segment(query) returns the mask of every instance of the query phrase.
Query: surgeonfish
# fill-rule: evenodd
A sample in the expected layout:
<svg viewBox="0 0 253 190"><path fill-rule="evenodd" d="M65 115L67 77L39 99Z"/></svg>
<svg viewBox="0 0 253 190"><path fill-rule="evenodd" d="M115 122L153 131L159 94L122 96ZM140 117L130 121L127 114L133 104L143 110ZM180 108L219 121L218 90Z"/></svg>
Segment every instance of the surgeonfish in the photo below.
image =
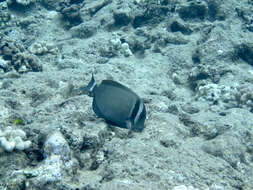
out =
<svg viewBox="0 0 253 190"><path fill-rule="evenodd" d="M99 118L103 118L107 123L111 125L115 125L122 128L126 128L132 131L142 131L144 128L144 124L146 117L146 109L144 104L141 98L129 88L115 81L111 80L103 80L98 86L92 73L92 77L87 87L84 88L88 91L89 95L93 97L93 101L92 106L95 113Z"/></svg>

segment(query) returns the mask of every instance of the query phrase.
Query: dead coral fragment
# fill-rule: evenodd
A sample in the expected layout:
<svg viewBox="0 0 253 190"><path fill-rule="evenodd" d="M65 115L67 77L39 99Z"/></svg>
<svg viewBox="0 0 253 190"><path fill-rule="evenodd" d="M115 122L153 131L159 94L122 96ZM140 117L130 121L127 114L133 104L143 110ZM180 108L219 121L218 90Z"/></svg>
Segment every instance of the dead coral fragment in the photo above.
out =
<svg viewBox="0 0 253 190"><path fill-rule="evenodd" d="M0 28L4 28L10 25L9 21L11 20L11 16L10 13L4 10L3 11L0 7Z"/></svg>
<svg viewBox="0 0 253 190"><path fill-rule="evenodd" d="M7 66L5 69L5 72L15 69L17 72L22 73L31 71L36 72L42 71L42 67L40 63L39 64L39 59L34 55L29 53L22 45L5 38L0 38L0 56L2 56L3 60L4 60L8 61Z"/></svg>

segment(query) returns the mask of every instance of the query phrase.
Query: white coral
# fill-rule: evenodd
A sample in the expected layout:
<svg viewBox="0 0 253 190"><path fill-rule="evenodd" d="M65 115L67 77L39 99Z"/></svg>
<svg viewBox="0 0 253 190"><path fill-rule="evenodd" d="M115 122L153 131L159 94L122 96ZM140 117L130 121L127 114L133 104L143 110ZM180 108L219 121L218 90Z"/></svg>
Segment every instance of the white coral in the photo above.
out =
<svg viewBox="0 0 253 190"><path fill-rule="evenodd" d="M178 185L180 186L176 186L172 189L175 190L199 190L191 186L188 186L188 187L184 185Z"/></svg>
<svg viewBox="0 0 253 190"><path fill-rule="evenodd" d="M121 45L122 51L125 57L128 57L133 55L133 54L130 49L128 43L124 43Z"/></svg>
<svg viewBox="0 0 253 190"><path fill-rule="evenodd" d="M23 130L19 129L15 129L9 128L4 131L1 131L0 129L0 150L1 148L8 152L12 152L14 149L19 150L24 150L30 147L31 145L31 141L27 140L28 141L22 140L26 138L26 134Z"/></svg>
<svg viewBox="0 0 253 190"><path fill-rule="evenodd" d="M32 44L29 48L30 53L37 55L43 55L47 53L56 53L57 51L57 49L53 44L45 42L36 42Z"/></svg>
<svg viewBox="0 0 253 190"><path fill-rule="evenodd" d="M232 93L234 90L234 88L229 86L214 84L207 84L203 86L200 86L198 89L198 97L206 99L210 101L220 101L220 100L225 102L232 99Z"/></svg>
<svg viewBox="0 0 253 190"><path fill-rule="evenodd" d="M125 56L126 57L132 56L133 54L130 49L129 46L129 44L125 42L121 42L120 38L115 34L114 33L112 39L109 40L109 46L113 48L110 50L115 52L115 54L119 54L117 53L119 52Z"/></svg>

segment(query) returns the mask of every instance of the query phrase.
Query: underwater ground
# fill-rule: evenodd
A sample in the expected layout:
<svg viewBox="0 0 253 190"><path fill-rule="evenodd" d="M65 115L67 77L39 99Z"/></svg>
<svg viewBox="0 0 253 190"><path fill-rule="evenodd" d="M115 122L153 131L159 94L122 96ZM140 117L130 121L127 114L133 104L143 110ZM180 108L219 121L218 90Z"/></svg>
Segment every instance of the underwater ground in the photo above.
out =
<svg viewBox="0 0 253 190"><path fill-rule="evenodd" d="M0 189L7 190L186 190L253 190L253 1L247 0L88 0L0 0ZM115 80L130 88L142 98L147 108L147 117L144 131L129 134L127 129L107 125L103 119L97 118L92 109L92 98L81 90L90 82L92 72L98 83L105 79Z"/></svg>

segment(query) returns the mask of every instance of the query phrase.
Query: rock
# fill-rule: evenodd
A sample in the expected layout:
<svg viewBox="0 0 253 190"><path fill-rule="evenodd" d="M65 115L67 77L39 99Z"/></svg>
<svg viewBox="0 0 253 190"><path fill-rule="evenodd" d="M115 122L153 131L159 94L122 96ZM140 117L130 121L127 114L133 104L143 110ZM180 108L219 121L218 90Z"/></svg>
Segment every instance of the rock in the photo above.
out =
<svg viewBox="0 0 253 190"><path fill-rule="evenodd" d="M233 136L227 135L223 134L225 135L220 135L220 136L212 140L205 142L202 146L202 150L203 150L207 153L212 155L216 157L219 157L223 159L229 163L233 168L237 168L237 165L240 161L246 149L246 147L242 146L241 143L238 138L237 138Z"/></svg>
<svg viewBox="0 0 253 190"><path fill-rule="evenodd" d="M72 37L75 37L83 39L88 38L92 36L96 33L97 29L96 24L92 23L83 23L77 26L75 26L70 29L70 34L71 32Z"/></svg>
<svg viewBox="0 0 253 190"><path fill-rule="evenodd" d="M24 7L26 7L33 3L34 3L38 0L7 0L7 2L8 6L14 8L15 10L16 7L14 6L20 6L20 5Z"/></svg>
<svg viewBox="0 0 253 190"><path fill-rule="evenodd" d="M253 43L243 43L241 44L237 47L235 47L235 52L237 53L235 53L239 58L243 60L250 65L252 65L253 67Z"/></svg>
<svg viewBox="0 0 253 190"><path fill-rule="evenodd" d="M47 158L51 156L52 155L57 155L61 157L61 160L65 161L69 161L71 156L70 148L69 147L65 139L60 132L56 132L55 133L50 136L49 136L44 145L44 156Z"/></svg>
<svg viewBox="0 0 253 190"><path fill-rule="evenodd" d="M70 27L76 26L82 23L83 21L80 15L80 8L81 10L83 0L79 1L63 0L57 5L59 6L55 9L62 15L63 22L64 21L67 28L72 28Z"/></svg>
<svg viewBox="0 0 253 190"><path fill-rule="evenodd" d="M205 3L199 2L198 3L194 2L190 2L189 4L181 6L178 11L180 17L185 20L190 19L199 19L203 20L207 15L208 11L207 5Z"/></svg>
<svg viewBox="0 0 253 190"><path fill-rule="evenodd" d="M114 26L117 27L127 26L131 21L132 19L129 12L130 12L130 8L129 10L121 10L114 12L114 16L113 14L114 20Z"/></svg>
<svg viewBox="0 0 253 190"><path fill-rule="evenodd" d="M59 1L57 0L42 0L43 5L46 5L44 6L50 9L56 9L58 7Z"/></svg>
<svg viewBox="0 0 253 190"><path fill-rule="evenodd" d="M65 139L60 132L56 132L50 135L49 135L44 145L44 155L45 159L40 166L32 170L24 170L25 175L32 175L33 177L28 181L27 185L28 189L49 188L48 185L53 189L58 186L59 187L61 186L61 182L64 178L68 176L72 176L76 172L77 168L77 161L71 157L71 151Z"/></svg>
<svg viewBox="0 0 253 190"><path fill-rule="evenodd" d="M181 32L182 34L189 35L193 32L190 28L190 27L180 22L176 21L175 21L171 23L170 26L170 31L173 32Z"/></svg>

